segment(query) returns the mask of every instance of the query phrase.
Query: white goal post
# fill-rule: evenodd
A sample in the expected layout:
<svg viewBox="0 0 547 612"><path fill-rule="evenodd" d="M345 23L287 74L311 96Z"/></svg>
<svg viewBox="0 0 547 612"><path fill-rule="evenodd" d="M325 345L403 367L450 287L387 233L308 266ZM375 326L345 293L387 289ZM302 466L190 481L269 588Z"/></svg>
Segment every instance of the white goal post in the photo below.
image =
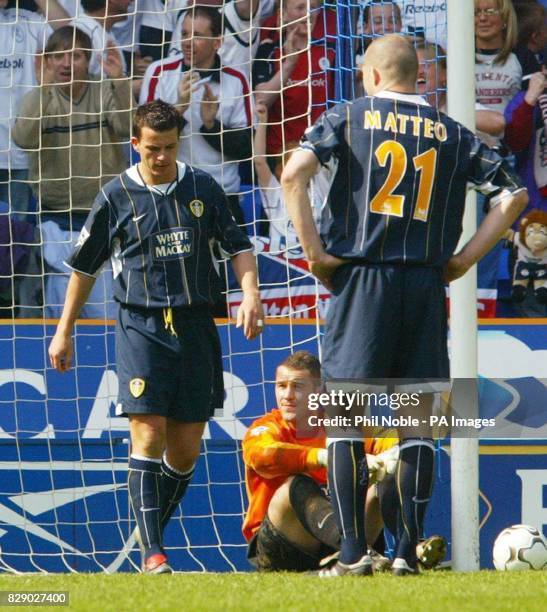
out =
<svg viewBox="0 0 547 612"><path fill-rule="evenodd" d="M82 318L75 330L75 369L62 378L50 369L46 353L62 303L51 298L45 311L33 301L35 284L45 296L47 281L65 279L65 270L46 261L45 250L69 250L73 236L47 234L40 220L43 211L38 197L23 221L32 226L32 235L12 233L8 246L0 243L0 573L53 572L134 571L139 560L127 495L128 423L114 414L118 384L114 360L113 324L108 321L113 304L111 289L102 276L90 301L100 313ZM249 345L226 319L219 320L226 393L223 416L216 415L207 427L197 470L181 508L177 510L166 532L167 547L175 568L191 571L229 571L249 569L241 526L247 503L240 441L252 421L274 406L273 382L275 367L287 354L302 349L320 352L321 325L331 296L312 279L299 248L292 248L285 213L275 206L280 183L259 187L254 163L260 157L275 160L278 152L268 151L257 155L255 142L251 159L244 159L247 173L234 193L240 195L248 232L258 253L260 285L269 323L261 339ZM473 0L448 0L449 14L432 12L425 12L426 0L396 0L403 16L403 28L420 30L419 15L426 15L427 27L442 47L448 22L448 112L472 129L474 112ZM308 81L309 91L323 81L328 103L351 98L358 89L356 50L366 42L360 24L367 0L324 0L325 14L321 12L325 45L317 60L319 67ZM478 445L476 440L452 440L452 557L455 570L478 570ZM473 270L451 287L451 349L454 378L477 377L475 289L477 273ZM0 112L6 125L14 122L20 110L12 92L28 92L39 87L30 71L20 83L14 82L17 66L33 64L41 52L35 47L17 51L15 47L0 58L6 71L0 75L0 100L12 96ZM437 481L444 480L432 502L427 527L449 537L448 472L446 453L438 451ZM232 12L222 18L237 28L229 34L224 22L225 42L233 42L255 33L255 23L238 25ZM146 14L147 20L177 17L186 0L165 0L158 15ZM232 73L250 70L252 45L244 45L246 56L229 64ZM16 269L20 251L40 253L35 268ZM463 239L475 230L474 196L469 196ZM227 298L228 317L236 311L240 295L229 278ZM270 115L267 126L279 128L290 111L282 100L279 116ZM27 186L38 185L38 192L59 177L21 178ZM325 105L323 101L296 109L303 117ZM13 16L13 38L20 37L24 18ZM100 147L88 144L87 160L99 159ZM139 29L134 25L124 49L131 51ZM229 164L206 162L223 177ZM8 220L12 211L0 202L0 222ZM0 152L13 156L12 142L0 145ZM25 18L37 28L42 19L32 13ZM252 116L249 90L234 98L246 99ZM48 128L52 134L69 128L62 125ZM188 125L188 139L200 133ZM137 3L130 5L129 17L135 17ZM8 275L1 266L11 257ZM9 285L4 303L2 280ZM273 23L270 36L281 30ZM34 281L26 293L19 288ZM261 0L264 6L273 6L272 0ZM302 85L297 77L290 87ZM122 141L129 152L128 136Z"/></svg>
<svg viewBox="0 0 547 612"><path fill-rule="evenodd" d="M451 462L452 556L452 568L458 571L475 571L479 569L479 472L478 439L452 437L450 446ZM474 132L475 126L475 81L474 0L448 0L447 35L448 39L447 62L448 81L447 88L448 113ZM477 379L477 311L476 307L477 269L475 265L465 276L450 285L450 321L451 377L455 379ZM467 196L463 228L460 245L465 244L476 231L476 193L471 189ZM461 401L473 401L478 412L477 397L470 388L470 393L461 397Z"/></svg>

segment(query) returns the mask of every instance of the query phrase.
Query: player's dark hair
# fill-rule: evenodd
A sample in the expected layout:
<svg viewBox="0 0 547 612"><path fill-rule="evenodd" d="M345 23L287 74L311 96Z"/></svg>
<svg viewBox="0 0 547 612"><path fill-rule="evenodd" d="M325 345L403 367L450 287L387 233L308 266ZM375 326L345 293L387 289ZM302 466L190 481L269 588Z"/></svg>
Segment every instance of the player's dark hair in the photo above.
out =
<svg viewBox="0 0 547 612"><path fill-rule="evenodd" d="M44 52L48 54L60 51L79 49L83 50L89 60L91 57L91 52L93 48L91 39L84 31L72 26L63 26L52 33L47 42Z"/></svg>
<svg viewBox="0 0 547 612"><path fill-rule="evenodd" d="M107 0L81 0L81 5L86 13L91 13L105 8L106 6Z"/></svg>
<svg viewBox="0 0 547 612"><path fill-rule="evenodd" d="M216 38L221 36L223 31L222 24L222 17L218 9L212 6L203 6L197 5L187 10L184 17L189 16L193 19L200 17L204 17L209 21L211 30L212 36Z"/></svg>
<svg viewBox="0 0 547 612"><path fill-rule="evenodd" d="M321 366L317 357L308 351L304 350L300 350L290 355L281 362L278 367L282 366L296 370L306 370L316 379L321 379Z"/></svg>
<svg viewBox="0 0 547 612"><path fill-rule="evenodd" d="M179 136L182 130L183 124L182 116L174 106L158 99L138 107L133 118L133 133L135 137L140 138L142 127L147 127L157 132L164 132L176 128Z"/></svg>

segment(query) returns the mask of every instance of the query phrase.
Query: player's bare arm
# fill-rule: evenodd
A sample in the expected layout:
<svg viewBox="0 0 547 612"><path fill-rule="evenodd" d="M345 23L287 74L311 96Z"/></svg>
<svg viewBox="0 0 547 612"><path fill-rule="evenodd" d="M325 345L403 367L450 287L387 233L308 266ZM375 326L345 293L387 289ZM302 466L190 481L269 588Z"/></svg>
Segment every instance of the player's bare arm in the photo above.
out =
<svg viewBox="0 0 547 612"><path fill-rule="evenodd" d="M505 119L503 114L499 112L487 109L476 110L476 129L495 137L502 137L505 130Z"/></svg>
<svg viewBox="0 0 547 612"><path fill-rule="evenodd" d="M90 276L74 271L73 271L70 278L67 290L63 311L54 336L50 344L48 351L52 367L62 373L70 369L73 353L71 336L74 324L81 310L87 299L95 281L95 277Z"/></svg>
<svg viewBox="0 0 547 612"><path fill-rule="evenodd" d="M319 279L326 288L332 289L330 279L337 268L347 262L342 259L332 256L325 251L313 219L312 210L307 188L310 180L317 172L319 163L316 157L311 151L297 150L291 157L282 174L281 181L287 211L297 233L311 272Z"/></svg>
<svg viewBox="0 0 547 612"><path fill-rule="evenodd" d="M243 300L238 310L237 314L236 327L243 327L244 334L247 339L251 340L258 336L263 330L264 324L264 315L258 287L256 268L256 261L254 255L250 252L243 252L236 255L231 259L234 272L243 292Z"/></svg>
<svg viewBox="0 0 547 612"><path fill-rule="evenodd" d="M496 206L492 208L481 224L476 233L460 252L452 256L445 267L445 279L449 282L456 280L465 274L470 268L487 254L504 235L526 206L528 202L528 192L524 189L506 197Z"/></svg>

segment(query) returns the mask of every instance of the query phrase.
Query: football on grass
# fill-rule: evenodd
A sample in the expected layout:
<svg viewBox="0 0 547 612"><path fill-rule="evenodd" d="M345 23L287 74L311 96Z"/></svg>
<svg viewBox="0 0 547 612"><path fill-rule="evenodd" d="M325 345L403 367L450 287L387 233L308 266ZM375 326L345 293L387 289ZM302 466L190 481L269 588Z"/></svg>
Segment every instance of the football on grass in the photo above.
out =
<svg viewBox="0 0 547 612"><path fill-rule="evenodd" d="M530 569L540 570L547 567L547 548L545 540L541 533L536 528L526 525L514 525L503 530L498 536L494 544L493 553L493 563L497 570L504 571L514 571Z"/></svg>

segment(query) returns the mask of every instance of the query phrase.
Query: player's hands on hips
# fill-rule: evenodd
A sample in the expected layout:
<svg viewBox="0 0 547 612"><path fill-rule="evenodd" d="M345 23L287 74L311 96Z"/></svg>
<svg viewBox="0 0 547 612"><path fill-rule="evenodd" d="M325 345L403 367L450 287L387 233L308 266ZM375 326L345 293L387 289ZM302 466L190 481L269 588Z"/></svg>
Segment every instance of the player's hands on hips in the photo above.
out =
<svg viewBox="0 0 547 612"><path fill-rule="evenodd" d="M48 351L52 367L62 373L70 369L73 355L72 341L70 335L67 335L57 332L54 336L50 344Z"/></svg>
<svg viewBox="0 0 547 612"><path fill-rule="evenodd" d="M256 338L264 329L264 315L259 293L245 293L242 302L238 308L237 315L236 327L243 327L244 336L249 340Z"/></svg>
<svg viewBox="0 0 547 612"><path fill-rule="evenodd" d="M468 271L471 266L469 264L461 254L456 254L451 257L447 263L444 268L444 276L445 282L449 283L456 280L464 275Z"/></svg>
<svg viewBox="0 0 547 612"><path fill-rule="evenodd" d="M310 270L315 277L330 291L332 291L332 286L331 279L336 270L342 265L348 262L347 261L331 255L325 252L318 260L308 262Z"/></svg>

